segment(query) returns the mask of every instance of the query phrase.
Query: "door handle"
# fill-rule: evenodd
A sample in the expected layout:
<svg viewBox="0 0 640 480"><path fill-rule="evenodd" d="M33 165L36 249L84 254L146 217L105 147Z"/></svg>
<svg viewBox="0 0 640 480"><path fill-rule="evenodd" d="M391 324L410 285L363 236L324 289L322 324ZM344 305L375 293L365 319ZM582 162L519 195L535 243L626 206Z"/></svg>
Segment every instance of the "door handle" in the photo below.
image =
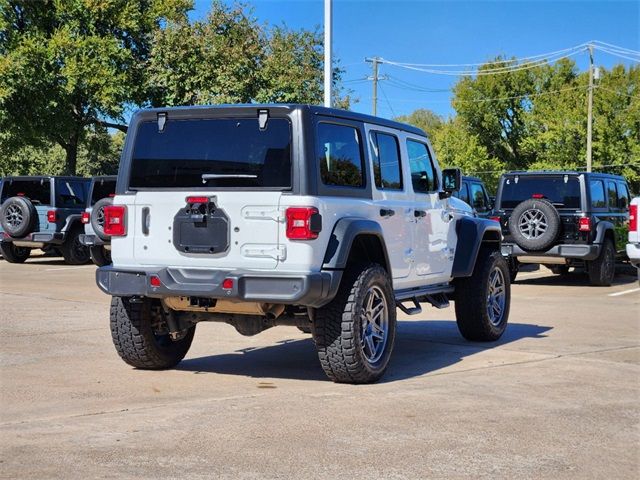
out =
<svg viewBox="0 0 640 480"><path fill-rule="evenodd" d="M414 210L414 217L418 218L425 217L427 214L427 212L423 210Z"/></svg>
<svg viewBox="0 0 640 480"><path fill-rule="evenodd" d="M149 207L143 207L142 210L142 215L141 224L142 232L144 235L148 235L149 233L150 219L150 211Z"/></svg>
<svg viewBox="0 0 640 480"><path fill-rule="evenodd" d="M383 217L390 217L394 215L395 213L395 211L391 209L380 209L380 216Z"/></svg>

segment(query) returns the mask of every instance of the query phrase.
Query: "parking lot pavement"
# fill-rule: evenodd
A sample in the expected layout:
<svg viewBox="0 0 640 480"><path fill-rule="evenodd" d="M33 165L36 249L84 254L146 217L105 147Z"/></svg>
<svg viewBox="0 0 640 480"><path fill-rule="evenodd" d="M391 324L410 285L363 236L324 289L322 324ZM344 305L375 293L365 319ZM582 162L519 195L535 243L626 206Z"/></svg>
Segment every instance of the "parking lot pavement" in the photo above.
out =
<svg viewBox="0 0 640 480"><path fill-rule="evenodd" d="M510 325L501 341L489 345L465 342L457 333L453 309L439 310L428 308L419 317L400 317L396 349L384 382L365 386L335 385L324 378L311 339L294 328L277 327L254 337L242 337L226 324L199 324L190 354L174 371L154 372L133 370L118 359L111 342L108 324L109 299L95 288L93 266L67 267L56 259L38 258L19 266L0 261L1 397L0 474L1 478L445 478L639 478L640 294L635 276L620 276L611 288L590 287L583 276L556 277L546 270L522 273L514 286Z"/></svg>

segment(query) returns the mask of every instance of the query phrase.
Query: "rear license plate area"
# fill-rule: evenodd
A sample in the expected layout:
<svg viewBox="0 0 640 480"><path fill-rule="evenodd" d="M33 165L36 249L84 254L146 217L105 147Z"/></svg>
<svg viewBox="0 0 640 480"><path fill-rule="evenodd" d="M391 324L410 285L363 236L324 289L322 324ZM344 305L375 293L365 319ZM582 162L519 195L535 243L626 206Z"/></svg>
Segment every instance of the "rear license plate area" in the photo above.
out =
<svg viewBox="0 0 640 480"><path fill-rule="evenodd" d="M214 201L189 204L175 215L173 225L173 241L175 247L179 252L197 254L217 254L226 252L229 247L229 219L223 210L216 207Z"/></svg>

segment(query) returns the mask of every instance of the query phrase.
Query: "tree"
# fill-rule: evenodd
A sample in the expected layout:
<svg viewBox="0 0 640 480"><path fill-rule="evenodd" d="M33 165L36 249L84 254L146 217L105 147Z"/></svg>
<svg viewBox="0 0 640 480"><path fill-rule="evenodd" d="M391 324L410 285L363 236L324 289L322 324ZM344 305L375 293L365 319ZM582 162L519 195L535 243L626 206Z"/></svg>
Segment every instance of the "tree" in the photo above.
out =
<svg viewBox="0 0 640 480"><path fill-rule="evenodd" d="M536 86L535 79L539 71L539 67L523 70L493 74L481 74L492 68L511 67L516 65L515 60L508 60L498 57L494 60L480 67L477 77L465 77L456 84L452 104L458 114L471 132L476 134L481 145L485 147L490 156L500 159L508 169L525 169L531 159L529 154L521 149L521 143L527 132L524 116L530 107L530 101L527 97L529 93L534 92Z"/></svg>
<svg viewBox="0 0 640 480"><path fill-rule="evenodd" d="M284 26L272 27L259 23L250 9L241 4L227 5L217 1L212 4L211 12L205 20L172 22L155 34L149 67L149 84L154 106L235 103L321 103L323 95L323 48L322 37L318 31L299 30L293 31ZM334 71L334 103L348 108L350 98L342 95L338 86L343 72L338 67Z"/></svg>
<svg viewBox="0 0 640 480"><path fill-rule="evenodd" d="M489 154L486 147L482 145L477 135L470 132L465 128L461 119L457 117L446 122L437 130L432 138L433 146L439 162L444 167L458 167L466 174L481 177L491 190L495 191L500 174L504 169L504 163Z"/></svg>
<svg viewBox="0 0 640 480"><path fill-rule="evenodd" d="M437 130L443 126L443 119L432 111L427 109L418 109L408 115L406 115L395 118L396 121L411 124L425 131L429 137L433 138Z"/></svg>
<svg viewBox="0 0 640 480"><path fill-rule="evenodd" d="M166 21L180 21L191 6L191 0L113 0L109 1L55 0L0 0L0 153L14 153L24 146L45 149L56 143L65 151L64 173L76 174L79 148L89 126L113 127L125 131L123 112L127 104L143 104L147 97L145 77L145 68L151 46L152 32Z"/></svg>

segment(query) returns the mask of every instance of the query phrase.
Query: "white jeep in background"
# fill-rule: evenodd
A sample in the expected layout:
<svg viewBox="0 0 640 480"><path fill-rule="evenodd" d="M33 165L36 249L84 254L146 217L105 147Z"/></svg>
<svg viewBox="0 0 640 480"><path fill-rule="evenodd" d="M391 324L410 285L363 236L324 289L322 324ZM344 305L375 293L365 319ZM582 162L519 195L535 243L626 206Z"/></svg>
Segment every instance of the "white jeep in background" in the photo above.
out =
<svg viewBox="0 0 640 480"><path fill-rule="evenodd" d="M640 206L640 197L636 197L632 199L629 208L629 223L628 242L626 246L626 252L631 264L635 266L638 270L638 278L640 283L640 223L638 217Z"/></svg>
<svg viewBox="0 0 640 480"><path fill-rule="evenodd" d="M498 223L475 217L468 205L450 195L460 186L460 170L440 170L426 135L416 127L346 111L303 105L254 105L226 107L190 107L144 110L133 116L122 157L113 204L104 208L104 231L111 239L113 264L97 269L98 287L111 296L111 331L116 350L125 362L141 369L163 369L175 366L188 352L198 321L219 321L231 324L243 335L253 335L275 325L292 325L312 334L326 376L337 382L366 383L378 380L387 368L395 340L397 307L407 314L419 314L423 302L443 309L453 298L460 333L471 341L497 340L506 328L510 302L509 269L501 254L501 232Z"/></svg>

